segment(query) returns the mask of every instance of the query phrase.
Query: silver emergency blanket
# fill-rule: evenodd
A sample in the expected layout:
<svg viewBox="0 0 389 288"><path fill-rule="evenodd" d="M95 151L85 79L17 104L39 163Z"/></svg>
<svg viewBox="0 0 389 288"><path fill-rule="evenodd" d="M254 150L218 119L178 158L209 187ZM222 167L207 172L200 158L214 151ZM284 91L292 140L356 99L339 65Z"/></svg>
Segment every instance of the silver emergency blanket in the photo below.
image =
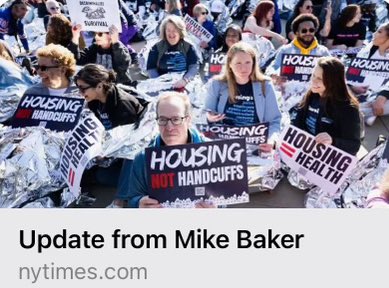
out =
<svg viewBox="0 0 389 288"><path fill-rule="evenodd" d="M366 155L358 162L356 167L352 171L349 176L334 195L328 194L318 187L314 188L307 193L305 201L305 207L310 208L338 208L342 207L347 208L363 208L365 204L366 198L369 193L380 180L384 172L389 166L386 160L381 159L386 144L381 144Z"/></svg>
<svg viewBox="0 0 389 288"><path fill-rule="evenodd" d="M251 33L246 33L246 32L242 34L242 41L247 43L254 47L257 53L257 55L258 63L261 68L262 69L268 65L269 63L274 57L276 53L274 46L271 41L264 37Z"/></svg>
<svg viewBox="0 0 389 288"><path fill-rule="evenodd" d="M0 207L19 207L25 202L44 197L52 192L60 190L66 186L58 170L61 151L65 141L65 134L50 131L40 127L28 127L30 128L6 129L0 130Z"/></svg>
<svg viewBox="0 0 389 288"><path fill-rule="evenodd" d="M12 117L16 110L19 102L24 92L28 87L8 87L4 88L1 88L0 93L0 122L4 122Z"/></svg>
<svg viewBox="0 0 389 288"><path fill-rule="evenodd" d="M213 21L216 26L217 30L220 35L224 34L228 26L232 24L233 23L233 19L231 17L228 9L227 6L224 6L224 8L222 12L220 14L217 19L209 19L209 20ZM213 0L209 1L206 1L208 2L204 4L207 6L208 10L212 12L211 7ZM209 17L213 18L210 16L209 16Z"/></svg>

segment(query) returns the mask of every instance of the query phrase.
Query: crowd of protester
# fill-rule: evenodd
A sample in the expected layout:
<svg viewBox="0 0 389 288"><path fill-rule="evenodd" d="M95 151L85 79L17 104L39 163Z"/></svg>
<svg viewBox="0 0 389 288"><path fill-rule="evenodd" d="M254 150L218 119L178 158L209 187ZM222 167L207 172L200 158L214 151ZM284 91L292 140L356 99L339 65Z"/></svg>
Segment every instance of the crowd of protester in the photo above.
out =
<svg viewBox="0 0 389 288"><path fill-rule="evenodd" d="M148 103L138 100L131 89L124 87L137 85L131 68L138 64L138 56L132 47L133 42L143 40L141 34L143 28L140 21L145 14L160 12L158 31L159 39L149 50L146 67L148 78L153 79L169 73L182 73L182 77L173 86L173 92L166 92L159 97L157 107L157 123L160 133L151 145L156 147L201 142L202 138L191 125L191 109L188 97L176 92L184 92L187 86L200 72L211 52L225 53L226 59L222 72L204 83L206 94L204 105L208 122L235 126L252 125L269 122L269 143L259 145L259 149L268 153L277 148L277 142L281 127L281 112L276 93L277 87L285 84L280 72L282 56L286 54L312 55L321 57L313 71L309 88L302 100L291 112L292 124L315 136L317 142L334 146L356 156L361 144L361 124L363 120L371 126L377 117L389 114L389 90L385 87L378 91L375 100L366 104L358 97L367 93L369 87L347 85L345 77L346 65L341 61L346 58L330 56L333 49L346 51L351 48L361 48L356 57L389 60L389 22L379 23L375 27L363 20L363 7L352 1L321 1L299 0L286 19L286 25L282 29L280 17L281 11L276 1L260 0L252 12L245 10L243 19L236 19L224 29L217 26L228 4L221 0L201 1L157 0L119 1L121 25L121 32L113 24L107 32L95 32L92 37L80 24L72 22L65 1L53 0L13 0L0 8L0 87L16 85L20 82L30 87L24 92L30 95L78 95L85 98L87 107L95 114L107 130L122 125L139 122ZM116 161L104 172L93 169L85 174L93 175L84 178L106 178L111 186L118 187L117 198L111 207L160 207L160 203L148 197L148 182L145 173L145 157L143 152L132 161ZM45 46L31 52L24 19L30 11L35 11L47 30ZM259 59L264 52L241 41L245 32L270 41L275 52L266 70L260 72ZM187 13L213 36L212 41L190 42L183 18ZM20 54L36 64L24 63L28 71L14 61ZM23 45L15 51L6 41L13 37ZM34 84L30 77L39 77L39 84ZM380 188L387 194L387 185ZM377 196L374 201L383 200ZM198 207L208 207L203 203Z"/></svg>

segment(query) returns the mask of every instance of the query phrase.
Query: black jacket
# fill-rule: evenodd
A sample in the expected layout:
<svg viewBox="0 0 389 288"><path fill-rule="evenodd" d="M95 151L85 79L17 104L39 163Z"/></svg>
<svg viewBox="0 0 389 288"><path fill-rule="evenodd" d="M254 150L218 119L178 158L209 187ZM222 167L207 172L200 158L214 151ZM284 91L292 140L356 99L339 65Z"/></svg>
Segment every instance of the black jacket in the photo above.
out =
<svg viewBox="0 0 389 288"><path fill-rule="evenodd" d="M327 104L325 108L323 103L320 106L318 121L316 123L316 129L317 133L326 132L330 135L333 141L332 145L340 149L353 155L356 155L360 147L361 142L360 137L360 120L359 109L353 106L348 102L339 102L334 105ZM307 109L297 108L297 114L292 120L293 125L305 131L309 131L306 126ZM321 97L317 94L314 94L313 97Z"/></svg>
<svg viewBox="0 0 389 288"><path fill-rule="evenodd" d="M137 122L142 114L147 104L148 103L142 102L132 95L117 86L113 86L108 92L108 96L105 105L105 110L112 124L113 128L122 125L131 124ZM100 118L99 117L98 109L101 104L102 103L96 100L88 103L88 107L95 113L96 117Z"/></svg>
<svg viewBox="0 0 389 288"><path fill-rule="evenodd" d="M95 64L99 64L103 66L108 69L113 69L117 74L117 82L122 84L129 85L133 82L132 81L129 68L131 64L131 57L129 52L126 46L120 42L114 44L108 49L104 49L100 47L96 44L93 44L89 47L83 50L79 49L79 46L71 42L67 47L74 55L78 65L85 65L91 63Z"/></svg>

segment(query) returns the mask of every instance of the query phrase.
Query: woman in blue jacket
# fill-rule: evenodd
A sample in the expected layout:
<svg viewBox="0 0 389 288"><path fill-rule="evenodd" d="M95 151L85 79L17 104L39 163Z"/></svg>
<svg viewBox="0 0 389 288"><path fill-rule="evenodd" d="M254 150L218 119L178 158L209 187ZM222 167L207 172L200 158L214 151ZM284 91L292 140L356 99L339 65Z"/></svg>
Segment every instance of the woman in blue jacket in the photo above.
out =
<svg viewBox="0 0 389 288"><path fill-rule="evenodd" d="M264 152L270 152L273 146L276 136L280 129L281 114L277 102L274 89L270 79L266 78L260 71L257 64L257 58L255 50L248 44L239 41L228 50L226 63L224 69L224 74L217 76L209 82L207 89L206 109L212 112L207 112L207 118L209 122L220 122L223 124L235 126L252 125L269 122L269 139L268 144L260 144L260 150Z"/></svg>
<svg viewBox="0 0 389 288"><path fill-rule="evenodd" d="M208 42L203 41L200 43L200 47L204 49L212 49L210 48L216 49L217 47L217 29L214 23L211 21L207 19L209 12L204 4L197 4L193 9L193 15L197 22L203 26L208 32L213 35L213 38Z"/></svg>

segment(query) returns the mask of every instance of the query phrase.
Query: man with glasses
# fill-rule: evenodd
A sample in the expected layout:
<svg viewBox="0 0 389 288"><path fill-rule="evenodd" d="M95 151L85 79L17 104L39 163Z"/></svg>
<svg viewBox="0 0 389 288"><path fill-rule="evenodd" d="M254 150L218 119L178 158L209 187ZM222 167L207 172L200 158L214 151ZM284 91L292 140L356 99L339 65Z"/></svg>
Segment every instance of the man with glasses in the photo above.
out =
<svg viewBox="0 0 389 288"><path fill-rule="evenodd" d="M24 26L21 20L22 20L27 13L28 9L28 6L25 0L16 0L7 8L0 8L0 39L4 40L4 35L15 36L15 38L19 37L23 45L25 52L29 54L29 47L27 37L24 31Z"/></svg>
<svg viewBox="0 0 389 288"><path fill-rule="evenodd" d="M277 80L279 72L281 65L282 58L284 54L299 54L303 55L326 56L330 56L329 50L324 46L319 44L315 36L316 31L319 27L319 22L316 16L309 14L300 14L292 23L292 28L293 32L296 36L294 40L290 43L280 48L274 60L269 67L266 72L266 74L271 75Z"/></svg>
<svg viewBox="0 0 389 288"><path fill-rule="evenodd" d="M200 143L204 141L196 130L191 129L191 104L188 95L175 92L166 92L159 97L156 108L157 113L156 121L159 128L159 134L150 146L153 147L161 147L166 146L181 145L189 143ZM121 173L119 185L119 194L127 194L129 202L128 206L134 208L157 208L161 207L157 200L148 197L150 189L148 176L146 173L146 164L145 151L143 151L135 157L134 161L125 161Z"/></svg>

